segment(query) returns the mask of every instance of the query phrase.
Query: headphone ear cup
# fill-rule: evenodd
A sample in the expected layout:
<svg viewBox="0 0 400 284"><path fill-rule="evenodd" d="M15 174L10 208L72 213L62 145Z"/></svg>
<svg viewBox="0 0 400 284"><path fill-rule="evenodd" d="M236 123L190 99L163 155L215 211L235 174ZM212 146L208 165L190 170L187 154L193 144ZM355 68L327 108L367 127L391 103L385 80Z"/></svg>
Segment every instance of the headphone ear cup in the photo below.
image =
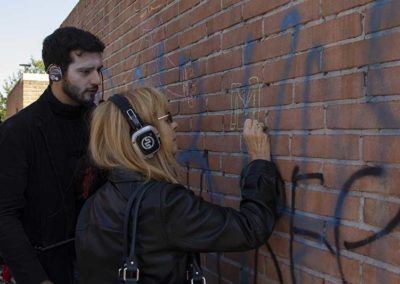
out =
<svg viewBox="0 0 400 284"><path fill-rule="evenodd" d="M156 128L150 125L147 125L133 133L132 138L133 145L145 158L149 158L153 157L156 152L160 149L160 142L159 133Z"/></svg>
<svg viewBox="0 0 400 284"><path fill-rule="evenodd" d="M61 80L62 78L62 71L60 67L56 65L51 64L48 68L48 72L50 80L56 82Z"/></svg>

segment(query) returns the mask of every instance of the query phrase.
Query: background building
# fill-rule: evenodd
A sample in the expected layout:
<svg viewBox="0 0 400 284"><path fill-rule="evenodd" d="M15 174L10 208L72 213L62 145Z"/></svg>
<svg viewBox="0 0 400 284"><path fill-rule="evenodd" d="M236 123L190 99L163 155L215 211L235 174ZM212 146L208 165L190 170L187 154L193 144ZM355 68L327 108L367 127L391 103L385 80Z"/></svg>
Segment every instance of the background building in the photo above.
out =
<svg viewBox="0 0 400 284"><path fill-rule="evenodd" d="M13 115L33 102L39 98L39 97L47 87L49 83L48 74L43 74L23 73L22 78L17 82L7 98L7 108L6 119Z"/></svg>

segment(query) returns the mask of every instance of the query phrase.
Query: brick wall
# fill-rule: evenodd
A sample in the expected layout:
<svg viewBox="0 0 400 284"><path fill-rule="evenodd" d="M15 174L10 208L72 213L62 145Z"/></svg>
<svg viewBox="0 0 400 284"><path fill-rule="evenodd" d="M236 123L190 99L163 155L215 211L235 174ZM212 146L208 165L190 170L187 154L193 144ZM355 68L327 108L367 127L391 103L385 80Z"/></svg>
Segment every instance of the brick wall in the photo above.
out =
<svg viewBox="0 0 400 284"><path fill-rule="evenodd" d="M22 97L23 89L23 85L22 80L19 80L16 84L11 92L7 97L7 98L6 119L13 115L19 111L23 108L23 95Z"/></svg>
<svg viewBox="0 0 400 284"><path fill-rule="evenodd" d="M49 83L48 80L48 75L44 74L38 74L24 73L21 78L8 96L7 99L7 111L6 118L8 118L29 105L38 99L43 92L47 87Z"/></svg>
<svg viewBox="0 0 400 284"><path fill-rule="evenodd" d="M43 92L47 87L49 83L48 81L35 81L27 80L29 81L24 81L24 107L28 106L29 105L38 99Z"/></svg>
<svg viewBox="0 0 400 284"><path fill-rule="evenodd" d="M259 283L400 283L400 191L398 187L400 180L400 134L399 130L400 88L400 2L363 0L242 0L123 0L81 0L63 24L74 25L90 30L102 38L107 45L105 53L105 83L107 95L127 87L146 85L160 86L169 98L179 124L180 161L189 174L182 174L182 182L197 191L204 191L203 196L215 203L237 207L239 199L238 176L247 158L240 133L244 117L265 119L270 129L273 159L277 163L285 183L285 209L272 237L258 252L209 254L204 257L209 283L252 283L255 271Z"/></svg>

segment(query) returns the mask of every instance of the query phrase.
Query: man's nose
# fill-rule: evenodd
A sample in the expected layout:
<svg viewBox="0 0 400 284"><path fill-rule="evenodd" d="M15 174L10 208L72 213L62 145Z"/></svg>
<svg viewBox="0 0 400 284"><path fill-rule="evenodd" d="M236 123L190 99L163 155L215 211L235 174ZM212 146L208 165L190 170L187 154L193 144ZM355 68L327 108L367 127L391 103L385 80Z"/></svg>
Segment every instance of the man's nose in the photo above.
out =
<svg viewBox="0 0 400 284"><path fill-rule="evenodd" d="M100 85L102 79L101 74L100 72L96 71L92 73L95 73L92 75L91 82L94 85Z"/></svg>

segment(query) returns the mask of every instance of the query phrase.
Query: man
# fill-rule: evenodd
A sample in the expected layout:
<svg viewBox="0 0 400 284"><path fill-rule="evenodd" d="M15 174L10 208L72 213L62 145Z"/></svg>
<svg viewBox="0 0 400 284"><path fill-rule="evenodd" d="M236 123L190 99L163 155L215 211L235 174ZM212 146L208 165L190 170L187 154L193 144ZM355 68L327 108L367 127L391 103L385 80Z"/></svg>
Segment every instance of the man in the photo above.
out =
<svg viewBox="0 0 400 284"><path fill-rule="evenodd" d="M88 138L88 111L93 105L93 100L101 82L102 54L105 45L93 34L73 27L66 27L58 29L44 40L42 54L44 64L51 81L49 86L38 100L1 124L0 130L0 255L11 270L17 282L21 284L35 284L44 283L67 284L73 283L73 274L74 249L73 240L76 217L79 210L78 192L83 172L81 165L86 153Z"/></svg>

